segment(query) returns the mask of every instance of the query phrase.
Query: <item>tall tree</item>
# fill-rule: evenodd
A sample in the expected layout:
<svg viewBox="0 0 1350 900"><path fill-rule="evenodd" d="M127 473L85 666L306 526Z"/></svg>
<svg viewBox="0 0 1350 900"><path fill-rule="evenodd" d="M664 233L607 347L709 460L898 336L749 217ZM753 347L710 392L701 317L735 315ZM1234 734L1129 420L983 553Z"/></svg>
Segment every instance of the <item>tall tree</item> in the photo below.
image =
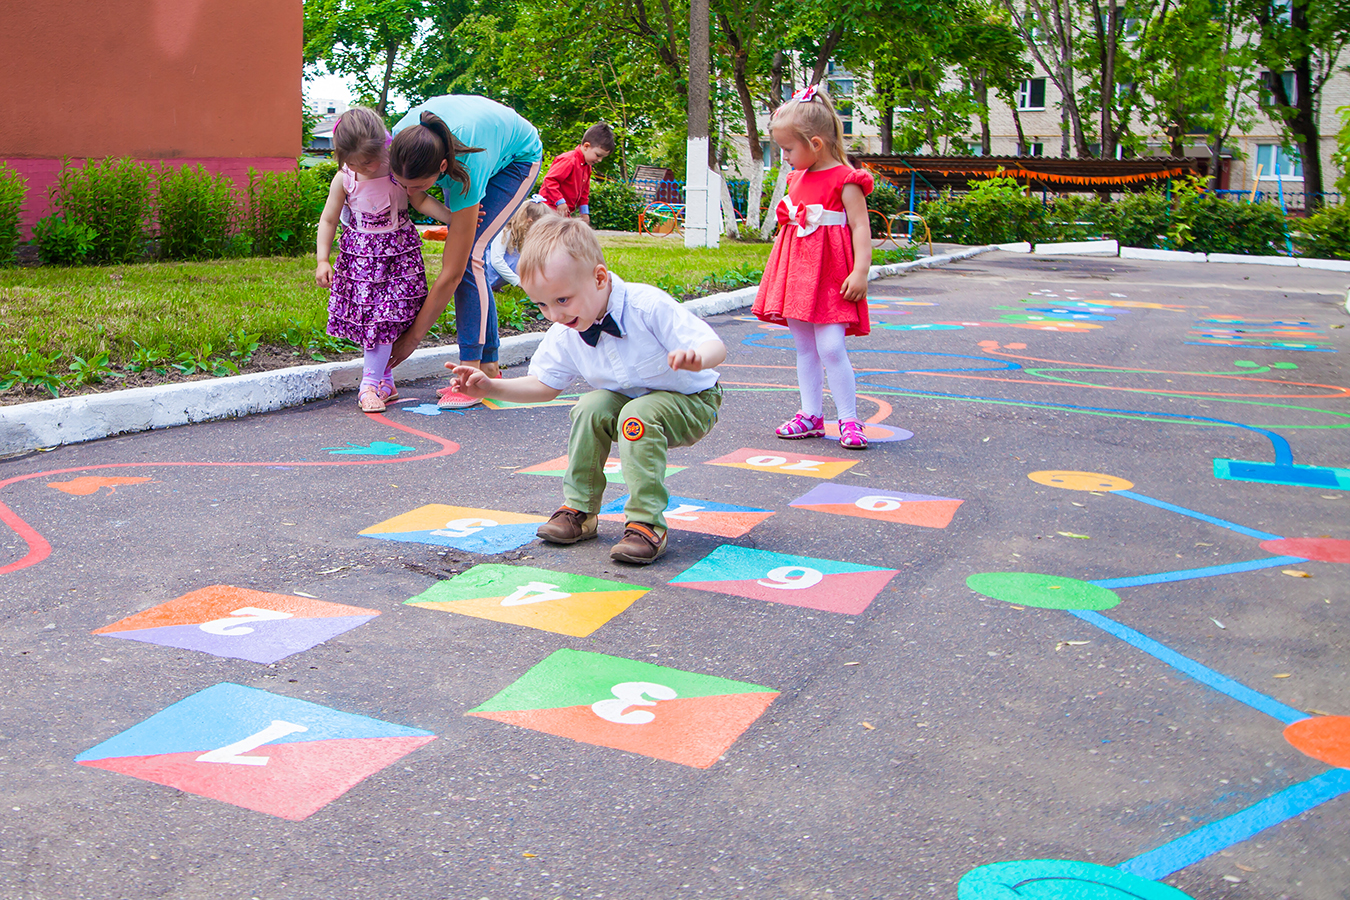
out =
<svg viewBox="0 0 1350 900"><path fill-rule="evenodd" d="M1306 208L1313 210L1322 204L1324 187L1321 153L1320 107L1323 88L1336 70L1343 51L1350 38L1350 0L1239 0L1248 25L1259 35L1259 58L1272 74L1266 86L1271 100L1267 110L1299 150L1302 161ZM1292 74L1292 89L1285 83L1285 72Z"/></svg>
<svg viewBox="0 0 1350 900"><path fill-rule="evenodd" d="M304 36L303 57L306 64L322 63L331 73L353 77L359 93L374 102L376 110L382 115L386 115L390 90L401 54L410 51L419 33L428 23L426 4L421 0L307 0L304 4Z"/></svg>
<svg viewBox="0 0 1350 900"><path fill-rule="evenodd" d="M1077 42L1080 30L1074 0L1002 0L1014 26L1022 36L1028 51L1060 93L1060 102L1064 125L1061 156L1068 157L1070 140L1078 157L1091 157L1078 104Z"/></svg>

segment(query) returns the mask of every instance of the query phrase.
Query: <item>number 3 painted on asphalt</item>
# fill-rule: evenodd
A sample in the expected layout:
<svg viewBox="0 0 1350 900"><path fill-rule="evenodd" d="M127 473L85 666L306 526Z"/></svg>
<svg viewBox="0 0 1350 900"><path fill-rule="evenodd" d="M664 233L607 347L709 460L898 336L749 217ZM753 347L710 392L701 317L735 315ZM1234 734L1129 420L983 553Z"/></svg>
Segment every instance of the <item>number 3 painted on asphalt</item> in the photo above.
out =
<svg viewBox="0 0 1350 900"><path fill-rule="evenodd" d="M784 566L773 569L766 574L766 580L758 580L756 583L762 586L780 589L795 590L805 589L820 583L823 579L823 574L818 570L803 566Z"/></svg>
<svg viewBox="0 0 1350 900"><path fill-rule="evenodd" d="M656 701L674 699L678 696L674 689L660 684L645 682L624 682L616 685L610 690L616 697L595 702L591 708L596 715L607 721L618 724L646 724L655 720L655 714L646 710L633 710L625 712L630 706L656 706ZM645 694L656 699L647 700Z"/></svg>
<svg viewBox="0 0 1350 900"><path fill-rule="evenodd" d="M246 626L250 623L291 618L293 614L288 612L250 607L244 607L231 612L228 618L223 618L200 624L199 628L207 633L220 636L241 636L253 633L255 629Z"/></svg>

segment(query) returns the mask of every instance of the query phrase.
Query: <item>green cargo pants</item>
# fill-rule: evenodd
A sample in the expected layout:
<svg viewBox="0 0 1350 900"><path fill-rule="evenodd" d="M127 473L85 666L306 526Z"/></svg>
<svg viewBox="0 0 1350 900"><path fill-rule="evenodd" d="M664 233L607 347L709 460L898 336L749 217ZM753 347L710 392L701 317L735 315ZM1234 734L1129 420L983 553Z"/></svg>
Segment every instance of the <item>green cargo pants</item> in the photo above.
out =
<svg viewBox="0 0 1350 900"><path fill-rule="evenodd" d="M571 412L572 426L568 446L568 466L564 481L565 505L589 514L599 512L606 483L604 468L613 444L617 439L623 476L630 494L624 510L626 520L667 527L663 513L670 500L664 484L668 447L691 446L707 434L715 424L722 399L721 387L715 386L693 395L656 390L634 399L608 390L596 390L583 395Z"/></svg>

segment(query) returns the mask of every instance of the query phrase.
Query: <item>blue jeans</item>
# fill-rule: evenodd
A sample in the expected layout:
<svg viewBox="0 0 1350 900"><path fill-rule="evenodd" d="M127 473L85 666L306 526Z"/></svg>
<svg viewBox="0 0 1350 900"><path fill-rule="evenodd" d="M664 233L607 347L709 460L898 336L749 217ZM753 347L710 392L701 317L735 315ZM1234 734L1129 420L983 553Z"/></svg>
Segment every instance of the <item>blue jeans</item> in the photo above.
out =
<svg viewBox="0 0 1350 900"><path fill-rule="evenodd" d="M508 165L489 179L481 205L484 216L478 225L464 276L455 291L454 302L460 358L465 361L497 362L499 347L497 319L495 302L485 269L489 245L532 191L540 166L540 161L517 161Z"/></svg>

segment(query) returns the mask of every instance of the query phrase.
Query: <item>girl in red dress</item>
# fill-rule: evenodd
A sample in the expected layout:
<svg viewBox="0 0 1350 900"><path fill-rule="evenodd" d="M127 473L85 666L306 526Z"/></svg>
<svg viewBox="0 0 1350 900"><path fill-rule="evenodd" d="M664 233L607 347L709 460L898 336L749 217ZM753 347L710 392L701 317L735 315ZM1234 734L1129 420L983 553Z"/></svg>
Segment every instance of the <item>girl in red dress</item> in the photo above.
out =
<svg viewBox="0 0 1350 900"><path fill-rule="evenodd" d="M802 409L775 430L783 440L824 436L822 374L827 375L838 418L841 446L850 449L865 449L868 443L857 417L855 376L845 348L845 335L866 335L871 330L865 296L872 248L865 197L874 188L872 175L847 163L842 123L825 93L814 85L798 93L776 111L770 125L771 136L781 150L783 161L795 169L787 178L788 192L776 211L780 228L752 309L761 320L787 325L794 339Z"/></svg>

